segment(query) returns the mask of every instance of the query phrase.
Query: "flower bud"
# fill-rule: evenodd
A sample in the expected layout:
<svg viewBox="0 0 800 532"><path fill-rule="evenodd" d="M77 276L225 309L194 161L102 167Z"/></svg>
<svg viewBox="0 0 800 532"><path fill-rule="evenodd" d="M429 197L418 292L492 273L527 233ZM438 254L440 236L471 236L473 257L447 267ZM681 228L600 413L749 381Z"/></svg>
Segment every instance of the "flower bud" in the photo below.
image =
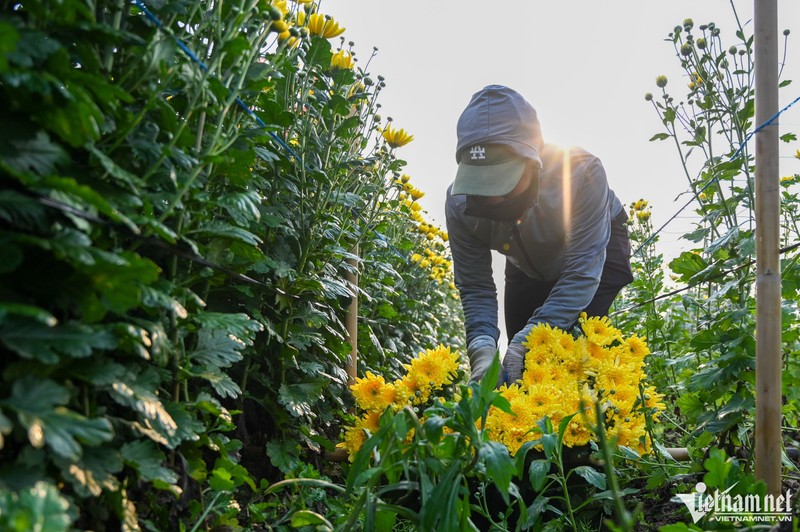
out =
<svg viewBox="0 0 800 532"><path fill-rule="evenodd" d="M683 28L688 31L692 29L694 24L692 18L688 18L683 20Z"/></svg>
<svg viewBox="0 0 800 532"><path fill-rule="evenodd" d="M274 21L277 21L282 19L282 14L280 10L276 7L274 5L270 5L267 9L267 13L270 19Z"/></svg>
<svg viewBox="0 0 800 532"><path fill-rule="evenodd" d="M645 96L645 100L648 101L652 101L653 97L652 93L646 93Z"/></svg>
<svg viewBox="0 0 800 532"><path fill-rule="evenodd" d="M283 20L279 19L272 22L271 29L277 33L282 33L288 30L289 28L288 24Z"/></svg>
<svg viewBox="0 0 800 532"><path fill-rule="evenodd" d="M680 51L680 53L685 56L688 56L692 54L693 50L691 44L685 43L681 46Z"/></svg>
<svg viewBox="0 0 800 532"><path fill-rule="evenodd" d="M707 43L706 39L701 37L702 38L698 38L696 42L698 49L704 49L707 47Z"/></svg>
<svg viewBox="0 0 800 532"><path fill-rule="evenodd" d="M656 78L656 85L660 88L664 88L667 84L667 78L665 75L661 75Z"/></svg>

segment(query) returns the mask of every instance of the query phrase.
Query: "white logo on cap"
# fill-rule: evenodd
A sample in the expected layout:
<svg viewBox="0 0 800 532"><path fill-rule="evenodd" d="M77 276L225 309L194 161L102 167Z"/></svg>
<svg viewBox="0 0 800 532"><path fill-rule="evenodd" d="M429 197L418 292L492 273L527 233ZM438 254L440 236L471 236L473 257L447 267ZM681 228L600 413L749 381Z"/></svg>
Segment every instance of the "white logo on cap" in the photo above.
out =
<svg viewBox="0 0 800 532"><path fill-rule="evenodd" d="M470 150L471 160L485 159L485 148L478 146L473 146Z"/></svg>

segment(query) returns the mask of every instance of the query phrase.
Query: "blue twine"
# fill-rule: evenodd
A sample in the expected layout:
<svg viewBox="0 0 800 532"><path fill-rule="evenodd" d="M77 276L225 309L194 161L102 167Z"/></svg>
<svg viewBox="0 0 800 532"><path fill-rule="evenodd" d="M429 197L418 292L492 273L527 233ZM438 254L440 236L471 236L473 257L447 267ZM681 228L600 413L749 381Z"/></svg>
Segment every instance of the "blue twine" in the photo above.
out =
<svg viewBox="0 0 800 532"><path fill-rule="evenodd" d="M800 95L797 98L776 113L771 117L748 134L738 148L731 157L730 161L737 159L751 138L760 131L769 126L783 114L787 110L800 101ZM713 179L696 191L690 200L671 217L656 231L647 238L634 252L632 256L636 255L646 246L670 223L684 210L707 188L717 181Z"/></svg>
<svg viewBox="0 0 800 532"><path fill-rule="evenodd" d="M171 36L177 45L192 62L196 64L205 72L209 71L208 66L180 39L167 30L165 26L155 14L151 12L141 0L132 0L136 5L155 26L160 30L164 31ZM302 160L302 158L282 139L274 131L268 131L269 136L274 140L298 162L303 165L309 170L316 170ZM236 97L235 101L241 109L257 123L262 129L268 129L267 125L240 97ZM391 245L386 237L373 229L373 233L383 242L399 257L409 263L411 262L408 257L400 253L395 247ZM366 221L360 213L356 213L362 221L366 224Z"/></svg>
<svg viewBox="0 0 800 532"><path fill-rule="evenodd" d="M182 40L167 32L173 39L177 45L186 55L189 59L200 67L205 72L209 71L208 67ZM165 27L158 17L149 10L141 0L133 0L136 5L157 28L163 31ZM235 101L239 106L247 114L263 129L268 129L267 125L240 97L236 97ZM303 161L298 154L274 132L268 131L269 135L284 149L300 163Z"/></svg>
<svg viewBox="0 0 800 532"><path fill-rule="evenodd" d="M732 160L736 159L747 143L755 134L772 124L779 116L799 101L800 101L800 95L796 99L787 105L782 109L776 113L770 118L747 135L745 139L737 150L733 155L731 159Z"/></svg>

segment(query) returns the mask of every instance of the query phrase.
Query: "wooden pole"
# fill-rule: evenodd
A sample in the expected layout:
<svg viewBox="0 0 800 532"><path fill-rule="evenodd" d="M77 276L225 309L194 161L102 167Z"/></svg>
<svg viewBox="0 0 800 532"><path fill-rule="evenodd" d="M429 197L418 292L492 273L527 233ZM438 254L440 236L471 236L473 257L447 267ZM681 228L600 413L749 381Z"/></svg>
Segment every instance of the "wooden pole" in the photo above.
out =
<svg viewBox="0 0 800 532"><path fill-rule="evenodd" d="M358 274L356 273L357 263L354 257L346 260L350 267L346 273L346 279L353 288L354 294L350 302L345 319L345 324L351 348L350 356L346 368L348 376L348 385L354 384L357 374L357 347L358 343L357 339L358 323L358 299L356 289L358 286ZM357 243L352 250L353 255L357 257L359 250Z"/></svg>
<svg viewBox="0 0 800 532"><path fill-rule="evenodd" d="M781 275L779 249L779 225L780 205L778 151L779 132L777 120L755 133L755 172L756 260L757 270L756 293L756 414L755 447L756 477L766 483L768 492L776 496L781 493L781 365ZM777 0L754 0L755 123L759 127L769 121L778 112L778 61Z"/></svg>

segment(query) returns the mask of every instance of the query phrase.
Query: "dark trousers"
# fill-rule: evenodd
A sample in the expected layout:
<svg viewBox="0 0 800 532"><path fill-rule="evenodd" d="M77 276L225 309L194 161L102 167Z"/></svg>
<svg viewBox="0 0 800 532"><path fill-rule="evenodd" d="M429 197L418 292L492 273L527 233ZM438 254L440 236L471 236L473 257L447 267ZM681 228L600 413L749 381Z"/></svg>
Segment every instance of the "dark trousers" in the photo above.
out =
<svg viewBox="0 0 800 532"><path fill-rule="evenodd" d="M599 285L590 303L584 310L589 317L606 315L614 299L624 286L633 281L633 277L630 264L630 245L627 228L625 224L628 218L624 210L612 220L610 239L606 249L606 257ZM526 325L535 310L542 306L556 283L533 280L508 261L506 261L505 274L505 289L504 304L506 331L509 340Z"/></svg>

